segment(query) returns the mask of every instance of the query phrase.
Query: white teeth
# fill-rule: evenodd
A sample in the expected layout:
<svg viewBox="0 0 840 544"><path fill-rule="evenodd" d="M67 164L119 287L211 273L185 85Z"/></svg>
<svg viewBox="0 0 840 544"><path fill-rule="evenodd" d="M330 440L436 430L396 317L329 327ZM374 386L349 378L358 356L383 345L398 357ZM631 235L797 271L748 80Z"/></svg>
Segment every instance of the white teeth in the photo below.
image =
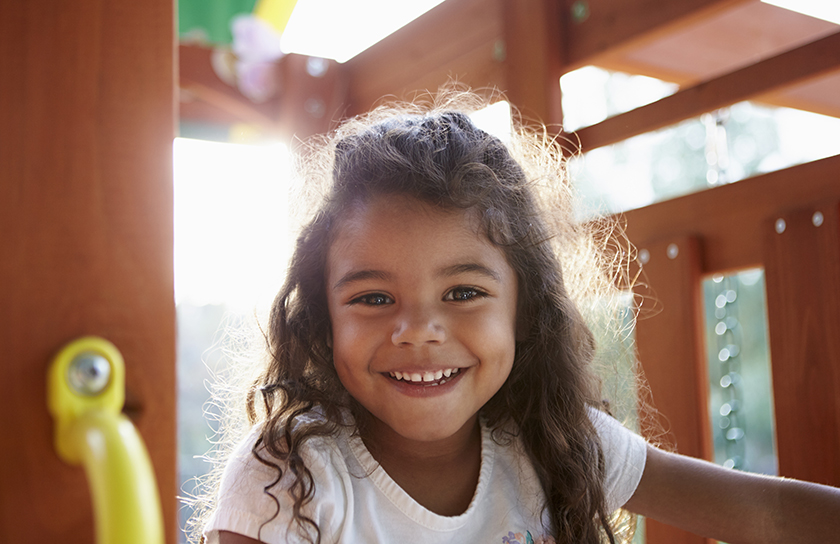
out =
<svg viewBox="0 0 840 544"><path fill-rule="evenodd" d="M407 372L393 371L389 373L392 378L405 381L422 383L427 382L436 382L444 378L447 378L458 373L460 369L456 368L449 368L449 369L430 371L424 371L423 373L415 372L411 373ZM432 385L437 385L436 383Z"/></svg>

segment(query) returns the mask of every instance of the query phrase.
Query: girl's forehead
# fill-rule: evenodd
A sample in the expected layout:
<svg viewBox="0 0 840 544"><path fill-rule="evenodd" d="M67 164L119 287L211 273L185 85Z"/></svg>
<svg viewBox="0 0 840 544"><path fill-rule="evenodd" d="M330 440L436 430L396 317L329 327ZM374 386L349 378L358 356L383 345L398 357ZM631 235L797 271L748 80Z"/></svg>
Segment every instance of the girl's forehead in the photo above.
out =
<svg viewBox="0 0 840 544"><path fill-rule="evenodd" d="M471 233L489 242L482 230L479 211L474 208L461 209L436 205L410 196L398 195L380 195L365 201L354 202L340 216L336 224L334 237L340 237L342 233L350 234L362 230L377 230L390 227L394 233L402 231L409 223L414 227L434 228L436 230L457 230Z"/></svg>
<svg viewBox="0 0 840 544"><path fill-rule="evenodd" d="M423 254L434 260L460 255L507 261L504 252L490 241L483 231L477 210L471 209L456 209L441 207L402 195L377 197L367 202L357 204L347 210L335 225L328 253L328 264L347 259L387 259L393 256Z"/></svg>

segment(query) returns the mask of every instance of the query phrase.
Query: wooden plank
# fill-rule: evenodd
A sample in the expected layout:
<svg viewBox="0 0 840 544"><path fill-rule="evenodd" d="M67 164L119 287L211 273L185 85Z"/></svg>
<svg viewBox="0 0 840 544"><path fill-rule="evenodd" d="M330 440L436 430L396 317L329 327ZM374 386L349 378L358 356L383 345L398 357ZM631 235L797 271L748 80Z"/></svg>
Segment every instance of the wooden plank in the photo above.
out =
<svg viewBox="0 0 840 544"><path fill-rule="evenodd" d="M503 0L504 39L506 55L504 62L505 80L503 88L511 104L515 106L525 118L536 120L545 125L558 127L562 126L562 107L559 81L564 66L562 32L562 8L557 0Z"/></svg>
<svg viewBox="0 0 840 544"><path fill-rule="evenodd" d="M214 70L212 64L213 49L194 45L180 45L178 49L179 63L179 95L181 106L180 119L185 120L230 124L246 122L271 127L279 104L279 98L275 96L265 102L257 104L249 100L235 87L221 80Z"/></svg>
<svg viewBox="0 0 840 544"><path fill-rule="evenodd" d="M283 141L288 142L293 138L304 139L315 134L325 133L335 127L336 123L344 117L347 105L345 67L334 61L325 61L323 73L309 73L307 66L309 57L289 53L279 61L279 81L281 88L277 110L274 115L277 134Z"/></svg>
<svg viewBox="0 0 840 544"><path fill-rule="evenodd" d="M702 257L699 239L691 236L669 236L643 246L651 257L643 266L642 284L637 287L637 293L660 310L657 314L639 320L636 327L636 345L644 374L656 411L652 420L642 419L642 432L653 442L683 454L706 459L711 458L711 434L707 415L708 381L706 375L700 278ZM703 538L651 520L647 520L646 535L648 543L706 543Z"/></svg>
<svg viewBox="0 0 840 544"><path fill-rule="evenodd" d="M81 469L61 462L53 450L53 424L46 407L46 369L53 354L67 342L82 335L97 334L112 340L125 356L127 375L127 410L149 448L161 493L167 537L175 543L177 530L176 476L175 325L172 267L172 141L175 123L173 6L169 0L151 0L140 3L93 0L33 0L0 3L0 176L0 340L4 375L0 383L0 542L33 543L51 542L88 543L94 540L88 487Z"/></svg>
<svg viewBox="0 0 840 544"><path fill-rule="evenodd" d="M569 70L589 64L598 64L599 55L614 53L618 50L629 49L671 33L743 3L757 0L682 0L678 2L670 0L562 0L569 17L566 27L567 45L566 64Z"/></svg>
<svg viewBox="0 0 840 544"><path fill-rule="evenodd" d="M624 140L633 136L669 126L688 118L764 94L834 70L840 67L840 31L803 46L720 77L681 91L657 101L616 116L576 132L583 152Z"/></svg>
<svg viewBox="0 0 840 544"><path fill-rule="evenodd" d="M809 206L768 218L763 224L768 315L772 363L777 449L780 475L836 486L840 486L840 333L840 200L830 199L816 201ZM780 218L785 223L783 232L779 233L776 222ZM821 213L821 221L814 222L814 215Z"/></svg>
<svg viewBox="0 0 840 544"><path fill-rule="evenodd" d="M639 246L666 236L695 235L703 239L704 251L703 271L716 272L761 265L765 256L762 249L763 232L761 226L765 219L788 210L807 206L814 202L830 199L840 199L840 184L837 179L840 168L840 156L834 156L682 197L625 212L622 221L626 223L626 232L630 240Z"/></svg>
<svg viewBox="0 0 840 544"><path fill-rule="evenodd" d="M498 83L493 71L489 66L500 63L495 57L496 45L503 38L501 0L447 0L346 63L349 84L350 114L365 112L384 96L391 95L400 98L409 98L412 92L420 90L435 90L451 78L473 87L484 87ZM463 57L469 57L469 62L459 62Z"/></svg>

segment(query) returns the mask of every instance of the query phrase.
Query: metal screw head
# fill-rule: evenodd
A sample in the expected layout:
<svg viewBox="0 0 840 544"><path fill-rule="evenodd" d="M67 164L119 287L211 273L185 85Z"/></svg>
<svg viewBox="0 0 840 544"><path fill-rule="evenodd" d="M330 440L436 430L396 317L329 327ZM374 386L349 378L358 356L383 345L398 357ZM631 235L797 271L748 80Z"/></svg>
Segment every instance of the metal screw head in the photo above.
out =
<svg viewBox="0 0 840 544"><path fill-rule="evenodd" d="M323 58L315 57L308 57L306 64L306 70L309 75L313 77L318 78L323 77L326 73L328 69L329 65L327 60Z"/></svg>
<svg viewBox="0 0 840 544"><path fill-rule="evenodd" d="M578 0L572 4L571 9L571 13L572 19L575 23L579 24L583 22L588 19L589 15L589 3L583 0Z"/></svg>
<svg viewBox="0 0 840 544"><path fill-rule="evenodd" d="M786 222L784 219L780 218L776 220L775 225L775 229L778 234L782 234L786 229Z"/></svg>
<svg viewBox="0 0 840 544"><path fill-rule="evenodd" d="M110 381L111 373L111 366L109 361L100 354L91 352L83 352L76 356L71 362L68 368L67 379L69 385L72 390L80 395L89 396L95 396L102 392L107 386Z"/></svg>
<svg viewBox="0 0 840 544"><path fill-rule="evenodd" d="M649 250L645 249L641 249L639 252L638 258L641 264L643 264L643 265L648 263L650 259L650 254Z"/></svg>
<svg viewBox="0 0 840 544"><path fill-rule="evenodd" d="M818 211L812 215L812 222L814 226L818 227L822 225L824 221L824 217L822 213Z"/></svg>
<svg viewBox="0 0 840 544"><path fill-rule="evenodd" d="M321 100L317 98L310 98L306 100L304 106L304 110L308 113L315 118L322 118L326 111L326 107L325 103Z"/></svg>
<svg viewBox="0 0 840 544"><path fill-rule="evenodd" d="M667 251L667 255L669 259L673 260L674 259L678 256L679 252L679 248L676 243L673 243L669 244L666 251Z"/></svg>
<svg viewBox="0 0 840 544"><path fill-rule="evenodd" d="M498 40L494 42L492 55L494 60L498 62L503 62L506 58L506 42L502 40Z"/></svg>

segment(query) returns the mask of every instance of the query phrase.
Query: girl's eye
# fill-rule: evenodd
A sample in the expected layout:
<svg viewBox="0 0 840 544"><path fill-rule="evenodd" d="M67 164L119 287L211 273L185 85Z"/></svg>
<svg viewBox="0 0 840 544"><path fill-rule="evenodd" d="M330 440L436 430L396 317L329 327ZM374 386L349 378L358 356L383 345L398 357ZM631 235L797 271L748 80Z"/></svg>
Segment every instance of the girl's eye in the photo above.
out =
<svg viewBox="0 0 840 544"><path fill-rule="evenodd" d="M448 292L445 296L443 300L456 301L468 301L473 299L487 296L487 293L484 292L472 287L456 287Z"/></svg>
<svg viewBox="0 0 840 544"><path fill-rule="evenodd" d="M379 306L394 303L393 299L385 294L379 293L370 293L358 297L350 301L351 304L355 304L359 303L371 306Z"/></svg>

